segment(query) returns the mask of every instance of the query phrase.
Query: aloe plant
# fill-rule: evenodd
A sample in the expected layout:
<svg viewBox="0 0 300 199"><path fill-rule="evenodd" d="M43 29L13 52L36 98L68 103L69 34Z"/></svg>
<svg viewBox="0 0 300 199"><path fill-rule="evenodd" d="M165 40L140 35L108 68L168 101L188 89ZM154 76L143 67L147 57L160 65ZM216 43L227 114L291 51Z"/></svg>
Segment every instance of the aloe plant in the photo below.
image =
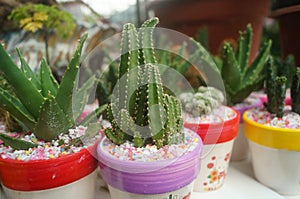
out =
<svg viewBox="0 0 300 199"><path fill-rule="evenodd" d="M238 43L236 50L234 50L232 44L228 42L224 42L221 51L220 60L216 61L222 77L224 83L226 94L227 104L231 106L240 103L250 95L252 91L256 90L261 85L265 78L264 69L265 63L269 54L271 46L271 40L265 43L262 48L259 52L255 60L249 66L248 64L252 41L252 29L250 23L244 32L240 32Z"/></svg>
<svg viewBox="0 0 300 199"><path fill-rule="evenodd" d="M39 139L50 141L56 139L59 134L65 133L76 124L76 120L80 115L84 107L88 95L88 91L93 85L96 79L94 75L79 88L77 88L77 77L80 67L80 57L83 46L88 34L84 34L81 38L73 57L70 62L60 84L54 78L49 67L44 59L41 61L39 74L35 74L28 65L19 51L18 52L21 64L20 68L15 64L7 53L2 45L0 45L0 57L1 61L0 68L0 73L12 89L13 92L4 88L0 87L0 107L10 113L12 117L21 124L25 131L30 131ZM0 139L6 144L16 149L25 149L36 146L34 144L10 137L4 134L0 134ZM86 118L85 124L89 121Z"/></svg>
<svg viewBox="0 0 300 199"><path fill-rule="evenodd" d="M175 143L182 142L184 137L182 131L183 127L183 123L181 115L181 105L176 97L169 95L164 92L153 46L152 36L153 30L158 22L158 18L153 18L144 22L140 29L137 30L133 24L125 24L123 28L122 39L121 61L120 61L118 82L114 91L110 105L108 109L108 117L113 127L105 129L105 133L108 139L118 145L128 141L132 142L137 147L145 146L148 144L154 144L159 148L165 145Z"/></svg>

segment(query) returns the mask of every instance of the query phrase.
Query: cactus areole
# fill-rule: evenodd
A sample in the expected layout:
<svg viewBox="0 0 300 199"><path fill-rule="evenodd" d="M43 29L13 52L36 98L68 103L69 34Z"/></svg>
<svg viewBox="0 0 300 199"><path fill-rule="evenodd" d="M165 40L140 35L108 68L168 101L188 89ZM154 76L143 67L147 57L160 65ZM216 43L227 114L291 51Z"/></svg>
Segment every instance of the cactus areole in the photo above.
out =
<svg viewBox="0 0 300 199"><path fill-rule="evenodd" d="M184 136L182 132L183 128L183 123L181 115L181 105L178 99L173 96L164 93L163 87L154 52L152 37L153 29L158 22L158 18L152 18L144 23L140 29L136 29L133 24L125 24L122 34L122 43L121 58L119 70L119 78L112 94L112 99L108 111L108 118L112 124L112 128L107 128L105 131L107 138L114 143L119 145L127 141L133 142L135 147L142 147L148 144L153 144L160 148L165 145L183 142Z"/></svg>

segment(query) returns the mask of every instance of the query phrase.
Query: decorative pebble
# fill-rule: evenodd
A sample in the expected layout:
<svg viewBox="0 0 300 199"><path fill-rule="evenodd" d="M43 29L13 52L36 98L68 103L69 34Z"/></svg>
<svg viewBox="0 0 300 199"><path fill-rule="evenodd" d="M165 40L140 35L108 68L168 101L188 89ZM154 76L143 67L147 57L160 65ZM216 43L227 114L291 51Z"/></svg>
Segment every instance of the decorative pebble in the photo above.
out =
<svg viewBox="0 0 300 199"><path fill-rule="evenodd" d="M247 112L247 114L248 118L260 124L261 124L278 128L284 128L299 129L300 127L300 115L293 112L291 112L291 106L286 106L284 110L284 115L281 119L275 116L277 115L269 113L264 107L259 107L251 109Z"/></svg>
<svg viewBox="0 0 300 199"><path fill-rule="evenodd" d="M102 146L105 151L112 156L121 160L135 161L144 162L150 162L162 160L171 159L177 158L195 149L198 143L198 138L196 138L194 132L184 128L185 136L185 140L182 144L177 144L167 145L159 149L154 145L148 145L144 147L140 147L138 148L134 147L132 143L126 142L118 146L113 143L107 139L102 142Z"/></svg>
<svg viewBox="0 0 300 199"><path fill-rule="evenodd" d="M203 124L214 123L218 123L226 121L231 119L235 117L237 113L230 108L225 106L222 106L217 109L215 109L209 114L202 115L198 117L194 117L193 115L187 113L183 113L184 122L185 121L188 123L199 123Z"/></svg>
<svg viewBox="0 0 300 199"><path fill-rule="evenodd" d="M85 134L86 127L80 126L73 129L70 129L68 134L63 134L59 135L57 140L53 140L52 142L45 142L36 138L34 134L26 134L22 139L26 141L34 143L39 145L37 147L26 150L15 150L10 147L4 145L0 142L0 154L3 159L27 160L40 160L56 158L65 155L80 151L82 149L94 143L95 140L101 138L101 133L88 141L84 140L84 146L71 146L67 147L67 144L72 140L80 137ZM5 130L2 131L3 126L0 125L0 133L5 133ZM19 136L20 134L13 133L12 136Z"/></svg>

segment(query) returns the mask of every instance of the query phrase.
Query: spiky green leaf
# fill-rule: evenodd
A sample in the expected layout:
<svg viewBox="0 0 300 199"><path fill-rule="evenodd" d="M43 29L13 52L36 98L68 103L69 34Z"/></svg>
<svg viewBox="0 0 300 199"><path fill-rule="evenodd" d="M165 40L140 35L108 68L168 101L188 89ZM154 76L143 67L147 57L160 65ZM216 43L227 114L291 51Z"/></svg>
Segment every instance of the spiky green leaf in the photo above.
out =
<svg viewBox="0 0 300 199"><path fill-rule="evenodd" d="M54 97L50 96L50 97L46 99L41 108L41 110L34 132L37 138L42 139L48 141L50 141L57 138L58 135L62 133L67 133L69 129L73 127L73 123L71 119L65 114L56 101Z"/></svg>
<svg viewBox="0 0 300 199"><path fill-rule="evenodd" d="M16 150L27 150L27 149L36 147L37 145L33 143L29 142L16 138L14 138L8 135L4 134L0 134L0 141L1 139L4 143L4 144L9 146Z"/></svg>
<svg viewBox="0 0 300 199"><path fill-rule="evenodd" d="M35 86L38 90L41 90L41 85L37 77L36 76L36 75L32 70L28 64L25 60L19 49L17 47L17 51L21 64L21 69L24 74L27 78L27 79L31 80L31 81Z"/></svg>
<svg viewBox="0 0 300 199"><path fill-rule="evenodd" d="M59 86L58 83L54 77L50 68L46 62L45 59L42 59L40 66L40 73L42 92L43 95L46 99L49 95L56 96L57 92Z"/></svg>
<svg viewBox="0 0 300 199"><path fill-rule="evenodd" d="M31 130L33 130L34 127L36 122L34 117L31 114L18 99L13 95L12 95L7 91L1 88L0 89L0 107L5 110L7 111L15 118L19 121L21 121L25 126Z"/></svg>
<svg viewBox="0 0 300 199"><path fill-rule="evenodd" d="M62 109L65 114L70 118L73 118L72 101L74 88L76 87L76 80L79 70L81 53L83 48L83 45L88 35L84 34L80 39L76 50L67 68L61 81L61 83L58 92L56 96L56 100L58 104Z"/></svg>
<svg viewBox="0 0 300 199"><path fill-rule="evenodd" d="M223 64L221 73L224 84L226 84L231 87L232 90L237 90L241 83L241 71L240 66L235 57L234 51L230 43L225 42L222 50L222 54Z"/></svg>
<svg viewBox="0 0 300 199"><path fill-rule="evenodd" d="M7 81L12 87L16 95L29 112L36 118L38 117L40 107L44 100L42 95L41 95L36 87L32 82L31 80L27 78L24 74L14 63L3 47L1 43L0 45L0 58L1 62L0 67L0 71L4 76Z"/></svg>
<svg viewBox="0 0 300 199"><path fill-rule="evenodd" d="M96 80L95 75L94 75L90 77L79 89L75 91L74 96L73 102L74 100L73 107L74 112L73 110L74 119L77 120L80 116L83 110L84 110L84 105L85 107L88 98L90 89L95 85Z"/></svg>
<svg viewBox="0 0 300 199"><path fill-rule="evenodd" d="M106 104L102 105L95 110L84 118L79 124L79 125L86 126L90 123L95 122L96 122L102 113L107 110L108 106L109 105Z"/></svg>
<svg viewBox="0 0 300 199"><path fill-rule="evenodd" d="M240 32L240 36L239 38L237 51L236 56L237 62L239 63L240 67L241 74L243 75L245 71L248 66L249 59L251 50L252 38L252 28L250 24L248 24L246 28L246 31L242 32Z"/></svg>

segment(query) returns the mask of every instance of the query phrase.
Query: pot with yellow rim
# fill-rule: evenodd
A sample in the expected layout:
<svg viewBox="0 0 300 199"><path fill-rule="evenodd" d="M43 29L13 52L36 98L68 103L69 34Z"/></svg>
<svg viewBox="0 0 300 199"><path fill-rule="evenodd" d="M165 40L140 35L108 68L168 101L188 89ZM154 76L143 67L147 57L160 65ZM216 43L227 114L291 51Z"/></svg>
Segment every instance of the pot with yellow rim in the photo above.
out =
<svg viewBox="0 0 300 199"><path fill-rule="evenodd" d="M252 158L252 163L256 179L265 185L284 195L296 195L300 194L300 188L299 184L300 180L300 169L299 165L300 159L300 129L278 128L261 124L249 118L249 115L252 110L248 110L243 115L245 134L248 140L249 145Z"/></svg>

